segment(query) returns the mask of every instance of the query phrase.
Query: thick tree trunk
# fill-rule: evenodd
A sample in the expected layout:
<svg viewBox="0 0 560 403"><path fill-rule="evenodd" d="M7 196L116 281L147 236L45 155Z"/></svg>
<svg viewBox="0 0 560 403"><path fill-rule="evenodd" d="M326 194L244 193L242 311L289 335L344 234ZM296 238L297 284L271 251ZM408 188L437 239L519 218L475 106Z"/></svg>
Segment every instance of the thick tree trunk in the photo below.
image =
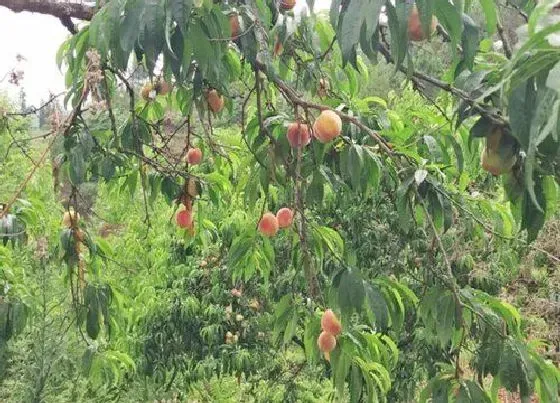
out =
<svg viewBox="0 0 560 403"><path fill-rule="evenodd" d="M24 11L33 12L55 16L63 21L68 21L69 18L74 18L82 20L91 20L95 12L95 7L89 5L78 3L59 2L46 0L0 0L0 5L9 9L15 12L22 12Z"/></svg>

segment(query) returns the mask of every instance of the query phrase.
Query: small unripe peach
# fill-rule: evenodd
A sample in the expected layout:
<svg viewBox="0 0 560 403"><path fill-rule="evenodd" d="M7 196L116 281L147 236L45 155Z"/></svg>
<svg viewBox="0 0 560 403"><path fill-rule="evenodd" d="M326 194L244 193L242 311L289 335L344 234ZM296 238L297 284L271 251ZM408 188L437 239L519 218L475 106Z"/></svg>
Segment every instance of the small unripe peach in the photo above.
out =
<svg viewBox="0 0 560 403"><path fill-rule="evenodd" d="M231 13L229 16L229 20L231 35L231 39L235 39L239 36L240 32L240 28L239 17L237 13Z"/></svg>
<svg viewBox="0 0 560 403"><path fill-rule="evenodd" d="M279 228L285 228L290 227L293 221L293 215L294 215L292 210L288 208L282 208L277 212L276 217L278 222Z"/></svg>
<svg viewBox="0 0 560 403"><path fill-rule="evenodd" d="M243 315L239 314L237 314L235 319L238 323L239 322L243 321L244 318Z"/></svg>
<svg viewBox="0 0 560 403"><path fill-rule="evenodd" d="M291 10L295 7L296 3L296 0L281 0L280 3L280 8L283 10L287 11Z"/></svg>
<svg viewBox="0 0 560 403"><path fill-rule="evenodd" d="M292 148L296 148L305 146L310 143L310 138L309 129L307 125L299 122L294 122L296 123L292 123L288 126L287 133L287 138L289 143Z"/></svg>
<svg viewBox="0 0 560 403"><path fill-rule="evenodd" d="M340 334L342 330L342 326L340 322L334 313L331 309L327 309L324 313L321 319L321 326L322 330L336 336Z"/></svg>
<svg viewBox="0 0 560 403"><path fill-rule="evenodd" d="M193 219L192 212L189 210L183 209L178 212L176 216L176 221L177 225L181 228L186 229L192 228L193 224Z"/></svg>
<svg viewBox="0 0 560 403"><path fill-rule="evenodd" d="M330 85L327 79L321 78L319 81L319 86L317 91L317 95L322 98L326 96L327 96L328 92L330 88Z"/></svg>
<svg viewBox="0 0 560 403"><path fill-rule="evenodd" d="M193 177L189 177L187 187L187 191L188 195L192 197L196 197L198 194L198 190L196 182L194 178Z"/></svg>
<svg viewBox="0 0 560 403"><path fill-rule="evenodd" d="M214 89L213 89L208 92L207 97L207 101L210 109L215 113L217 113L221 111L224 105L224 100L222 96Z"/></svg>
<svg viewBox="0 0 560 403"><path fill-rule="evenodd" d="M409 14L408 23L408 36L411 41L421 41L427 38L423 29L417 7L414 4ZM430 34L434 33L436 29L438 21L436 17L432 16L432 22L430 28Z"/></svg>
<svg viewBox="0 0 560 403"><path fill-rule="evenodd" d="M188 150L186 158L188 163L191 165L197 165L201 163L202 159L202 152L199 148L195 147Z"/></svg>
<svg viewBox="0 0 560 403"><path fill-rule="evenodd" d="M225 339L226 344L232 344L234 341L234 336L229 330L226 334Z"/></svg>
<svg viewBox="0 0 560 403"><path fill-rule="evenodd" d="M72 223L75 227L76 226L80 218L79 213L78 213L73 210L69 210L71 211L65 211L63 217L63 226L67 227L68 228L72 227Z"/></svg>
<svg viewBox="0 0 560 403"><path fill-rule="evenodd" d="M257 310L259 310L260 306L260 304L258 300L256 299L252 299L249 304L248 306L252 309L256 311Z"/></svg>
<svg viewBox="0 0 560 403"><path fill-rule="evenodd" d="M324 110L315 121L313 127L314 134L317 139L322 143L326 143L332 140L336 137L340 135L342 130L342 123L341 119L334 111L330 110Z"/></svg>
<svg viewBox="0 0 560 403"><path fill-rule="evenodd" d="M277 232L279 228L278 221L275 215L270 212L266 212L262 217L258 225L258 230L265 236L270 237L274 236Z"/></svg>
<svg viewBox="0 0 560 403"><path fill-rule="evenodd" d="M325 331L323 331L319 336L317 340L317 343L319 348L321 352L325 353L329 353L333 351L336 346L336 338L331 334Z"/></svg>
<svg viewBox="0 0 560 403"><path fill-rule="evenodd" d="M227 314L231 314L232 312L232 304L228 304L230 305L226 306L225 310Z"/></svg>
<svg viewBox="0 0 560 403"><path fill-rule="evenodd" d="M156 92L152 84L148 83L142 88L141 93L142 98L146 101L150 101L154 99L155 99L156 93Z"/></svg>
<svg viewBox="0 0 560 403"><path fill-rule="evenodd" d="M281 56L284 50L284 47L281 41L280 41L277 36L274 46L273 51L273 56L276 57Z"/></svg>

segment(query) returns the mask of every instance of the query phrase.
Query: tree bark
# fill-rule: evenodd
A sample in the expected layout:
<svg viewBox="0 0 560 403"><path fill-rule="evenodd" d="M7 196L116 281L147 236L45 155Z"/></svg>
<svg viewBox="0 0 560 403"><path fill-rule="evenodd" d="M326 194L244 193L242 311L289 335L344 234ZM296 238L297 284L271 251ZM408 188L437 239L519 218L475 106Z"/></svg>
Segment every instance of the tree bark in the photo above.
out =
<svg viewBox="0 0 560 403"><path fill-rule="evenodd" d="M68 21L70 17L82 20L91 20L95 12L95 7L89 5L78 3L58 2L50 0L0 0L0 5L9 9L15 12L24 12L22 11L34 12L42 14L51 15L58 18L62 21Z"/></svg>

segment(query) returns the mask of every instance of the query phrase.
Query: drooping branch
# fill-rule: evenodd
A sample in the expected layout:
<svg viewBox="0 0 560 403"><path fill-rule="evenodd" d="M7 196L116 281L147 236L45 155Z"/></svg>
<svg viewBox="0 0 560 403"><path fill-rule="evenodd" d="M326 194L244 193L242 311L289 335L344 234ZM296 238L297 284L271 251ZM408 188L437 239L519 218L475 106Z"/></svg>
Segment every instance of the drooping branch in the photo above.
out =
<svg viewBox="0 0 560 403"><path fill-rule="evenodd" d="M80 3L58 2L53 1L33 0L0 0L0 5L9 9L17 13L26 11L49 15L59 18L62 21L68 21L69 18L74 18L88 21L92 19L96 9L91 5Z"/></svg>

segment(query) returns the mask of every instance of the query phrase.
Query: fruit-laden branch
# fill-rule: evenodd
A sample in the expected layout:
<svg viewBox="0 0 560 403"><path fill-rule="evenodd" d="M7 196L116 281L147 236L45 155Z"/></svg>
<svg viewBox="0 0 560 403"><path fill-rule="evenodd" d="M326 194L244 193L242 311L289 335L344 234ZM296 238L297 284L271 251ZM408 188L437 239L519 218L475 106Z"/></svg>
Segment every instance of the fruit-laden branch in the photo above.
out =
<svg viewBox="0 0 560 403"><path fill-rule="evenodd" d="M279 88L282 93L292 104L311 109L320 110L333 110L330 107L304 100L295 90L282 80L274 75L273 77L269 77L272 82ZM357 118L336 110L333 111L343 120L351 123L368 133L377 143L384 153L391 155L394 153L389 146L386 140L381 137L377 132L366 125ZM264 66L258 66L264 68L261 70L265 71Z"/></svg>
<svg viewBox="0 0 560 403"><path fill-rule="evenodd" d="M37 0L0 0L0 5L9 9L15 12L21 12L25 11L51 15L62 20L68 20L68 18L74 18L84 20L91 20L95 12L95 7L86 4L78 3L61 2Z"/></svg>

